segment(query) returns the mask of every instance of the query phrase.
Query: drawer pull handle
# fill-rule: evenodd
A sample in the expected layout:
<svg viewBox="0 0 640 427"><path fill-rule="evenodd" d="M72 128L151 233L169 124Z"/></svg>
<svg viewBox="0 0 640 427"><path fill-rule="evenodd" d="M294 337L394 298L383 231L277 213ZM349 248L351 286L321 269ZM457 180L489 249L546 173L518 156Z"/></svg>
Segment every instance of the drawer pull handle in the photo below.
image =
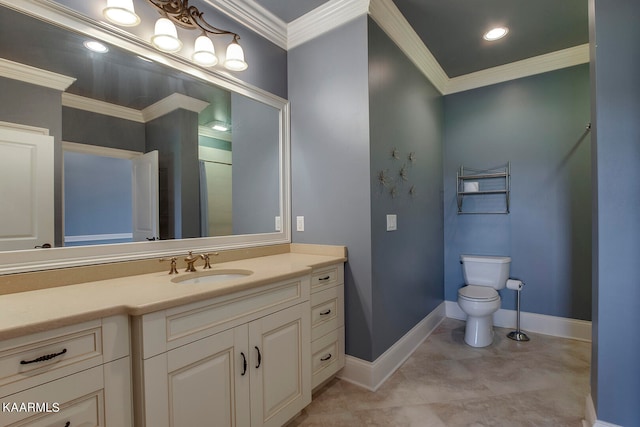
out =
<svg viewBox="0 0 640 427"><path fill-rule="evenodd" d="M246 374L247 370L247 361L246 357L242 351L241 354L241 355L243 359L243 370L241 374L241 376L244 376Z"/></svg>
<svg viewBox="0 0 640 427"><path fill-rule="evenodd" d="M19 364L23 365L45 361L50 360L61 355L65 354L67 351L66 347L65 349L64 349L58 353L48 354L50 355L45 355L29 361L22 360Z"/></svg>
<svg viewBox="0 0 640 427"><path fill-rule="evenodd" d="M321 358L321 359L319 360L323 362L328 360L332 358L332 354L330 353L326 355Z"/></svg>
<svg viewBox="0 0 640 427"><path fill-rule="evenodd" d="M324 316L329 314L331 313L331 309L328 309L324 311L319 313L320 316Z"/></svg>
<svg viewBox="0 0 640 427"><path fill-rule="evenodd" d="M260 367L261 363L261 354L259 348L257 346L253 347L257 350L258 361L257 362L256 369Z"/></svg>
<svg viewBox="0 0 640 427"><path fill-rule="evenodd" d="M321 281L325 281L330 279L330 276L328 275L323 277L322 277L317 280Z"/></svg>

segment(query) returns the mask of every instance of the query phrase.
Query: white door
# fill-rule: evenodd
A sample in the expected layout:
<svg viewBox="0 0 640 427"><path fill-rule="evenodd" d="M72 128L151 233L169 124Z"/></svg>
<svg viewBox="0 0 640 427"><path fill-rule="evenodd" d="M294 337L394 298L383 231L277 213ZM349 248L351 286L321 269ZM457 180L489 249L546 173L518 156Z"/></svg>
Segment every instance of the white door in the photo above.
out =
<svg viewBox="0 0 640 427"><path fill-rule="evenodd" d="M132 159L132 201L133 211L132 215L133 223L133 241L139 241L154 240L159 238L159 232L158 228L159 220L159 203L158 151L152 151Z"/></svg>
<svg viewBox="0 0 640 427"><path fill-rule="evenodd" d="M223 163L205 161L207 196L208 226L209 236L227 236L233 234L232 221L232 165Z"/></svg>
<svg viewBox="0 0 640 427"><path fill-rule="evenodd" d="M23 131L0 129L0 250L5 251L10 250L29 249L46 244L53 245L54 233L54 137L46 135Z"/></svg>
<svg viewBox="0 0 640 427"><path fill-rule="evenodd" d="M311 402L310 303L306 302L264 317L249 324L249 338L251 357L251 426L256 427L280 427Z"/></svg>

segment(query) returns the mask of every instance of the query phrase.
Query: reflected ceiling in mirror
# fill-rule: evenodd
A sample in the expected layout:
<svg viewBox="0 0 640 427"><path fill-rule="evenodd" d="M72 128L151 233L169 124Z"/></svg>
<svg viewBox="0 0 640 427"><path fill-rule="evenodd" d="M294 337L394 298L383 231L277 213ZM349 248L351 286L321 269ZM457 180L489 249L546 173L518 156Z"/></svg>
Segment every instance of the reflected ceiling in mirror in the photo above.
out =
<svg viewBox="0 0 640 427"><path fill-rule="evenodd" d="M107 53L92 52L85 47L86 40L99 40L102 33L112 42L114 36L106 28L91 28L91 37L0 6L0 57L4 60L71 77L75 79L62 94L60 104L47 111L59 111L58 129L56 120L28 117L42 114L42 108L33 108L42 98L21 90L25 83L0 75L3 89L15 85L11 92L18 108L5 100L0 108L0 121L48 128L55 144L54 190L56 211L54 246L66 248L52 250L50 256L35 250L7 260L18 269L36 267L41 260L58 259L64 264L81 249L66 246L100 244L91 249L107 260L122 253L151 256L186 247L231 247L288 242L288 105L285 100L240 82L200 70L145 49L125 38L120 45L133 46L134 53L106 42ZM110 158L133 158L152 151L158 151L157 181L160 193L157 199L156 228L136 236L136 214L124 214L106 201L113 196L116 178L104 183L111 172L106 165ZM107 219L125 218L115 229L105 229ZM131 212L131 199L138 199L134 194L120 204ZM146 242L103 246L111 240L117 243L140 240ZM156 57L170 67L149 59ZM77 27L84 28L88 22L80 22ZM96 165L101 158L108 161Z"/></svg>

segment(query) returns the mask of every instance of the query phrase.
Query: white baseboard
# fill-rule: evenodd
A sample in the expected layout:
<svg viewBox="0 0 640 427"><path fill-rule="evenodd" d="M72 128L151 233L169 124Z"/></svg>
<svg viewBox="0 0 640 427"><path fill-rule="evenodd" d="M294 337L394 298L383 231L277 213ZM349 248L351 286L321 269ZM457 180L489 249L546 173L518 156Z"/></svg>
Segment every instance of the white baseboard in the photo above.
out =
<svg viewBox="0 0 640 427"><path fill-rule="evenodd" d="M419 345L423 343L433 331L446 317L446 310L443 302L372 363L347 355L344 369L337 375L341 379L372 391L376 391L411 355Z"/></svg>
<svg viewBox="0 0 640 427"><path fill-rule="evenodd" d="M526 332L531 332L591 342L591 322L582 320L572 319L527 312L521 312L521 329ZM517 321L517 312L513 310L500 309L494 314L493 321L495 326L515 329ZM445 301L446 311L446 316L452 318L462 320L466 320L466 314L463 312L455 301Z"/></svg>
<svg viewBox="0 0 640 427"><path fill-rule="evenodd" d="M592 398L591 394L586 395L585 419L583 422L583 427L623 427L618 425L598 420Z"/></svg>

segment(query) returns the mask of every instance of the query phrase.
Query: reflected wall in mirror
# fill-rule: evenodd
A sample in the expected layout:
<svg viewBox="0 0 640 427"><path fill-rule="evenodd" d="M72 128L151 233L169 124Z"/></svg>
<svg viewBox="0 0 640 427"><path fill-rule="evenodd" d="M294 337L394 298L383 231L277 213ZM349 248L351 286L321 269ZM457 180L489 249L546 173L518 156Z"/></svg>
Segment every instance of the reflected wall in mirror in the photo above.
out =
<svg viewBox="0 0 640 427"><path fill-rule="evenodd" d="M99 244L282 232L275 227L285 213L283 182L285 162L283 158L283 109L275 102L269 104L215 85L108 44L108 52L102 54L89 51L84 45L87 37L0 6L0 70L21 64L72 78L69 86L62 91L27 82L6 73L0 74L0 91L4 100L0 105L0 122L46 128L54 140L53 171L45 185L53 194L54 205L49 212L54 224L53 236L44 238L35 243L53 243L55 247ZM18 235L9 236L23 245L13 245L7 236L1 236L0 250L26 249L24 235L37 229L33 219ZM2 223L24 222L25 211L2 209ZM136 160L157 151L156 162L136 167ZM2 182L3 194L10 183Z"/></svg>

